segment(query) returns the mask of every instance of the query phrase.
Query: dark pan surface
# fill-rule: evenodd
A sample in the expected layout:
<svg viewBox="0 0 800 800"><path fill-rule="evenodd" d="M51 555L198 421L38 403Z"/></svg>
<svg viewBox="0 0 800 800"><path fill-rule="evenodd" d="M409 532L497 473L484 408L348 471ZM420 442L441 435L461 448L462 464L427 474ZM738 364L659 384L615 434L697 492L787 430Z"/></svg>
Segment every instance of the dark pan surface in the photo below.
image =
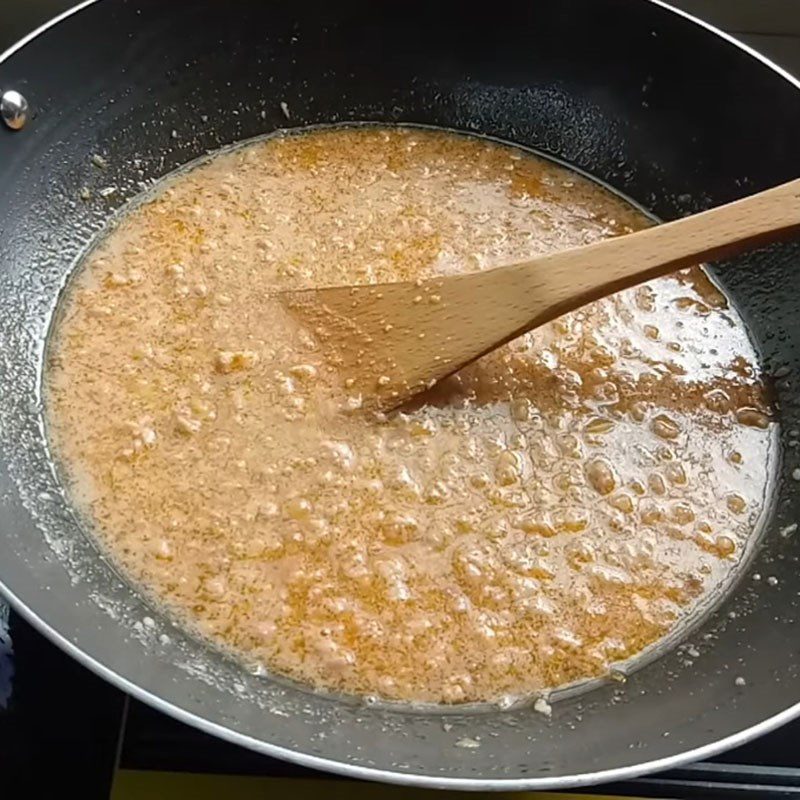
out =
<svg viewBox="0 0 800 800"><path fill-rule="evenodd" d="M800 355L800 249L797 242L764 250L727 265L719 278L748 321L767 369L776 376L783 458L763 545L732 595L690 636L698 657L676 650L619 684L556 704L551 721L526 708L478 714L392 711L314 695L291 685L246 673L181 632L137 596L98 555L66 504L47 455L39 390L42 345L58 295L77 256L111 214L143 185L209 150L282 127L356 120L431 124L492 135L548 152L598 177L667 220L798 176L800 94L796 85L731 42L651 1L617 0L514 1L479 15L456 2L379 4L358 0L258 4L244 0L156 3L145 0L101 0L66 18L0 62L0 90L15 88L27 96L35 116L20 133L0 130L0 585L26 616L85 664L162 710L240 744L305 764L363 777L462 788L547 788L622 777L708 755L800 713L797 536L780 534L800 517L799 451L787 446L800 422L796 385Z"/></svg>

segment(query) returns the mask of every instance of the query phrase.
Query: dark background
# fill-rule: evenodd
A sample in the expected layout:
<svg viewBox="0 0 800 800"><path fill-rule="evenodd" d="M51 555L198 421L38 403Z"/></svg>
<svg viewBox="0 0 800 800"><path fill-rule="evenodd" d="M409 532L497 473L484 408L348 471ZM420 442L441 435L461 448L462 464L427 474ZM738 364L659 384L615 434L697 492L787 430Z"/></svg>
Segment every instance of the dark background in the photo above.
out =
<svg viewBox="0 0 800 800"><path fill-rule="evenodd" d="M782 66L796 74L800 74L800 0L670 0L671 4L706 20L731 33L767 55ZM51 17L74 5L76 0L0 0L0 51ZM192 0L160 0L164 2L183 2L190 8ZM632 0L632 2L645 2L645 0Z"/></svg>

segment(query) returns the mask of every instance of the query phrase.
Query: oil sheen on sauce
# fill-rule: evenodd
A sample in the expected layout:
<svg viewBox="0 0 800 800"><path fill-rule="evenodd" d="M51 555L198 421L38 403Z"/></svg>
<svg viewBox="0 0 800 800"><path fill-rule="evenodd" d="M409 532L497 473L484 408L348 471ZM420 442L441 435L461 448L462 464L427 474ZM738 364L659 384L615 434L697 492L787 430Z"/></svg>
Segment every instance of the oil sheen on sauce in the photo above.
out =
<svg viewBox="0 0 800 800"><path fill-rule="evenodd" d="M383 416L362 411L313 339L269 296L277 288L411 279L481 269L629 232L650 224L641 212L601 187L549 161L505 145L431 130L353 127L278 136L222 153L169 180L122 218L85 260L64 299L52 342L46 383L51 439L79 504L100 540L131 580L195 631L238 657L319 688L394 700L456 703L522 696L597 675L670 633L727 581L745 552L763 506L769 464L770 409L745 327L699 267L602 300L523 337L453 376L415 410Z"/></svg>

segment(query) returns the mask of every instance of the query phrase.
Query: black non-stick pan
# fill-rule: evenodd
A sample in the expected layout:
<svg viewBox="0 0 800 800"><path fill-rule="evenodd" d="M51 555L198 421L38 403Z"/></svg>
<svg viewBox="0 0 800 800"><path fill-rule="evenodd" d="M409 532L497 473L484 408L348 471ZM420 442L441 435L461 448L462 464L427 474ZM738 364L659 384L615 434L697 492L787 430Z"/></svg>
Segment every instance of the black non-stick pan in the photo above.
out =
<svg viewBox="0 0 800 800"><path fill-rule="evenodd" d="M800 713L799 592L800 451L790 446L800 428L800 249L797 242L769 248L727 264L718 277L749 325L777 395L781 454L761 543L730 595L690 635L690 648L676 648L628 678L554 704L552 719L525 708L488 711L389 710L308 691L284 681L253 674L182 632L122 580L78 524L54 472L46 441L40 392L43 346L60 290L80 254L110 216L147 183L211 149L285 127L360 120L427 124L494 136L551 154L606 182L662 219L674 218L797 177L800 172L800 92L795 80L725 36L650 0L512 0L495 6L440 2L253 2L246 0L101 0L84 4L0 58L0 94L17 91L29 102L26 119L14 116L20 98L8 96L3 110L19 131L0 126L0 589L21 613L76 658L119 686L163 711L241 745L307 765L365 778L457 788L546 788L616 779L710 755L764 732Z"/></svg>

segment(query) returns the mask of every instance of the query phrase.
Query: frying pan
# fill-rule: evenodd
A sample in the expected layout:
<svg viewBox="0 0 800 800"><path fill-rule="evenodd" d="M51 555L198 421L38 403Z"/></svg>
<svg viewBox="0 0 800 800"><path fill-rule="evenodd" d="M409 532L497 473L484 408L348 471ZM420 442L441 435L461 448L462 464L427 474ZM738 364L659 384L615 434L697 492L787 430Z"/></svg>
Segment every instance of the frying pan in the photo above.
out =
<svg viewBox="0 0 800 800"><path fill-rule="evenodd" d="M128 692L173 716L238 744L298 763L363 778L460 789L541 789L619 779L709 756L775 727L800 713L798 616L800 489L798 361L800 357L800 249L795 241L728 262L717 277L748 323L778 401L780 456L760 545L734 588L688 635L688 640L628 678L555 703L550 720L528 708L440 710L385 708L308 691L299 685L248 670L184 633L126 583L98 550L69 507L48 452L40 390L43 345L60 291L77 258L111 215L147 183L209 150L283 127L361 120L420 123L497 136L554 155L608 183L666 220L798 177L800 94L797 81L734 41L654 0L511 0L494 9L446 1L253 3L243 0L158 3L146 0L84 2L0 58L0 91L17 90L29 101L28 121L19 131L0 130L0 589L29 621L84 664Z"/></svg>

